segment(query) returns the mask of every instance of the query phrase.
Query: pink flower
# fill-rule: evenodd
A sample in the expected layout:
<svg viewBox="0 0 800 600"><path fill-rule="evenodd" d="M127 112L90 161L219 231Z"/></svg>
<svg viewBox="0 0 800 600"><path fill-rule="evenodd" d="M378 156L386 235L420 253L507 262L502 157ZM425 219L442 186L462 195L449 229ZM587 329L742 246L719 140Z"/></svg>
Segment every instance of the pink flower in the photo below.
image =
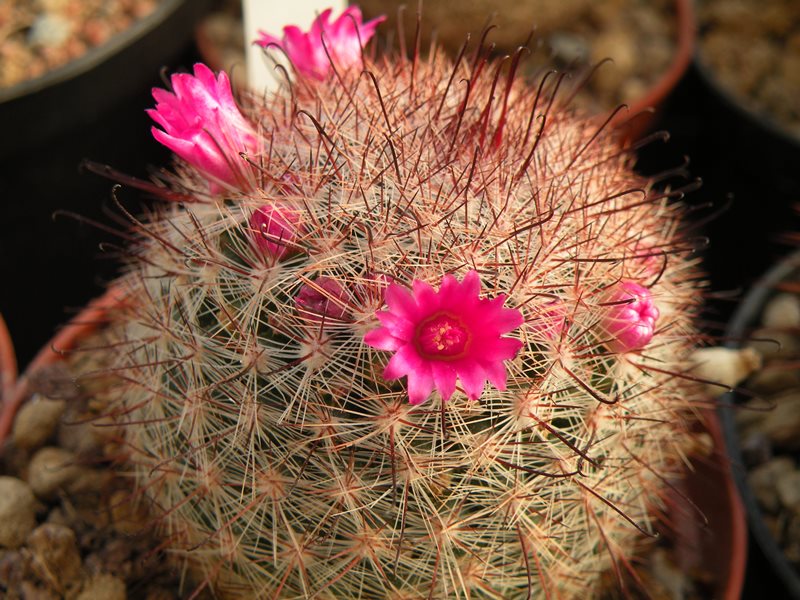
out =
<svg viewBox="0 0 800 600"><path fill-rule="evenodd" d="M309 284L304 284L295 298L295 303L300 313L312 321L333 320L342 320L347 313L348 293L336 280L325 276L320 276Z"/></svg>
<svg viewBox="0 0 800 600"><path fill-rule="evenodd" d="M614 352L626 352L644 348L652 340L656 321L659 316L659 309L654 305L650 291L646 288L632 281L622 281L611 292L608 300L603 303L607 309L600 324L611 338L607 343L608 347Z"/></svg>
<svg viewBox="0 0 800 600"><path fill-rule="evenodd" d="M240 152L253 153L257 150L257 140L254 128L241 113L234 100L228 76L223 71L216 77L206 65L198 63L194 67L194 75L183 73L174 74L171 78L172 92L158 88L151 90L157 106L153 109L148 109L147 113L163 130L153 127L152 132L155 139L172 150L179 156L217 181L235 185L244 178L245 163L239 155Z"/></svg>
<svg viewBox="0 0 800 600"><path fill-rule="evenodd" d="M273 44L283 49L299 74L321 80L325 79L331 71L331 59L335 62L336 67L346 69L360 62L362 48L374 34L377 25L385 20L385 16L378 17L366 23L362 23L362 16L359 7L350 6L332 23L328 22L332 9L327 9L315 19L308 33L304 33L296 26L292 25L284 27L283 40L262 31L258 32L261 37L255 43L264 47Z"/></svg>
<svg viewBox="0 0 800 600"><path fill-rule="evenodd" d="M523 345L519 340L500 337L522 325L523 319L520 310L503 308L504 294L492 299L480 299L480 281L477 272L472 270L465 275L461 283L452 275L445 276L437 293L425 281L413 280L413 292L393 282L386 290L387 310L375 313L382 326L366 334L364 342L376 348L395 352L382 374L388 381L406 376L410 403L419 404L425 401L435 386L445 402L453 395L458 377L468 397L476 400L482 392L487 379L498 389L505 390L506 380L505 360L513 358Z"/></svg>
<svg viewBox="0 0 800 600"><path fill-rule="evenodd" d="M250 225L256 245L267 255L279 260L292 251L296 241L300 227L300 213L288 207L273 203L259 207L252 215L250 219Z"/></svg>

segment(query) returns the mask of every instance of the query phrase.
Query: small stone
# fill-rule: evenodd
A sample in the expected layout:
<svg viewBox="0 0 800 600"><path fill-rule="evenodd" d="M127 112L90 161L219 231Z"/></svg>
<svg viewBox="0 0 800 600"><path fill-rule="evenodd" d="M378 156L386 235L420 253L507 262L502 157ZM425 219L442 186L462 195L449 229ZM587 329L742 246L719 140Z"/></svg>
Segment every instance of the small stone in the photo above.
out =
<svg viewBox="0 0 800 600"><path fill-rule="evenodd" d="M47 13L39 16L34 22L28 34L28 41L33 46L40 46L52 48L57 47L65 43L73 33L72 23L67 19L57 14Z"/></svg>
<svg viewBox="0 0 800 600"><path fill-rule="evenodd" d="M796 514L800 514L800 471L792 471L779 478L776 483L776 488L779 500L784 507Z"/></svg>
<svg viewBox="0 0 800 600"><path fill-rule="evenodd" d="M99 599L108 600L126 600L127 596L125 583L120 579L114 576L107 574L100 574L93 577L86 582L81 592L75 600L95 600Z"/></svg>
<svg viewBox="0 0 800 600"><path fill-rule="evenodd" d="M761 425L761 430L770 440L774 446L793 450L800 449L800 390L792 390L786 393L770 399L775 403L774 409L767 413Z"/></svg>
<svg viewBox="0 0 800 600"><path fill-rule="evenodd" d="M761 431L756 430L741 435L741 450L744 463L748 468L752 468L764 463L772 458L772 446L768 437Z"/></svg>
<svg viewBox="0 0 800 600"><path fill-rule="evenodd" d="M75 533L70 529L60 525L46 523L36 528L30 535L27 542L32 558L32 567L40 579L52 589L66 596L68 591L74 590L80 583L81 577L81 560L76 541Z"/></svg>
<svg viewBox="0 0 800 600"><path fill-rule="evenodd" d="M144 600L174 600L174 595L170 591L162 587L155 587L148 590Z"/></svg>
<svg viewBox="0 0 800 600"><path fill-rule="evenodd" d="M0 547L9 548L17 548L22 544L36 525L35 517L36 505L36 500L30 486L23 481L12 477L0 476Z"/></svg>
<svg viewBox="0 0 800 600"><path fill-rule="evenodd" d="M753 332L751 336L751 341L747 345L748 348L752 348L759 352L765 361L775 359L785 359L794 357L800 354L800 340L795 336L789 333L767 328L762 328Z"/></svg>
<svg viewBox="0 0 800 600"><path fill-rule="evenodd" d="M66 488L81 475L82 468L75 464L75 455L64 449L53 447L44 447L33 456L30 462L27 480L33 491L39 498L46 499L54 497L58 490Z"/></svg>
<svg viewBox="0 0 800 600"><path fill-rule="evenodd" d="M783 364L779 362L772 362L753 375L748 382L748 389L760 394L771 394L793 388L800 387L800 371L792 364Z"/></svg>
<svg viewBox="0 0 800 600"><path fill-rule="evenodd" d="M781 502L776 489L776 485L779 480L796 471L794 462L790 457L781 456L773 459L754 469L748 474L747 479L760 506L768 512L775 513L780 509Z"/></svg>
<svg viewBox="0 0 800 600"><path fill-rule="evenodd" d="M132 536L139 534L146 530L147 516L146 511L139 501L139 497L126 490L118 490L113 493L109 499L109 511L111 515L111 522L112 526L116 531L125 535Z"/></svg>
<svg viewBox="0 0 800 600"><path fill-rule="evenodd" d="M20 583L20 595L23 600L62 600L62 596L54 591L38 586L31 581L27 580Z"/></svg>
<svg viewBox="0 0 800 600"><path fill-rule="evenodd" d="M734 387L760 368L762 363L760 354L752 348L734 349L722 347L713 347L696 350L692 355L691 360L694 365L693 373L702 379L716 383L706 385L706 391L711 397L716 396Z"/></svg>
<svg viewBox="0 0 800 600"><path fill-rule="evenodd" d="M54 433L61 417L66 407L66 401L57 399L53 400L39 394L35 394L30 400L21 407L15 419L12 434L13 443L18 447L29 450L41 447Z"/></svg>
<svg viewBox="0 0 800 600"><path fill-rule="evenodd" d="M0 551L0 589L5 590L9 597L13 597L13 590L17 589L22 581L24 581L29 575L29 558L24 551L16 550L14 551Z"/></svg>
<svg viewBox="0 0 800 600"><path fill-rule="evenodd" d="M58 445L72 452L78 456L96 457L101 455L104 440L103 432L108 433L108 429L104 430L97 418L83 407L78 402L69 404L58 427L57 437Z"/></svg>
<svg viewBox="0 0 800 600"><path fill-rule="evenodd" d="M782 329L795 328L800 326L800 297L794 294L786 293L782 293L773 297L767 304L762 315L762 323L764 327L769 328Z"/></svg>

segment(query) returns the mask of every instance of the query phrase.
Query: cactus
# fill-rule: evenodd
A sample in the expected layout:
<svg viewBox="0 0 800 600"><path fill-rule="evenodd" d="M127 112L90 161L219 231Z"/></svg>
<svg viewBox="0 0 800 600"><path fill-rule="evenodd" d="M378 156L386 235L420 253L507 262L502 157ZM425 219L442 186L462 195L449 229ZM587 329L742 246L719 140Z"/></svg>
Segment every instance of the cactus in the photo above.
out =
<svg viewBox="0 0 800 600"><path fill-rule="evenodd" d="M552 74L532 86L514 76L523 51L498 63L479 47L472 56L357 57L357 65L297 79L275 94L243 97L241 109L233 101L227 79L204 68L173 77L174 94L158 92L161 138L183 157L151 187L165 199L145 220L132 220L139 235L119 284L127 293L95 357L115 379L108 393L140 495L151 504L171 551L222 598L572 598L595 594L604 573L630 570L638 541L654 534L669 480L683 472L692 414L703 398L685 370L697 336L692 325L702 287L679 221L683 211L675 196L632 171L632 151L600 120L575 112ZM200 115L177 124L163 115L184 110Z"/></svg>

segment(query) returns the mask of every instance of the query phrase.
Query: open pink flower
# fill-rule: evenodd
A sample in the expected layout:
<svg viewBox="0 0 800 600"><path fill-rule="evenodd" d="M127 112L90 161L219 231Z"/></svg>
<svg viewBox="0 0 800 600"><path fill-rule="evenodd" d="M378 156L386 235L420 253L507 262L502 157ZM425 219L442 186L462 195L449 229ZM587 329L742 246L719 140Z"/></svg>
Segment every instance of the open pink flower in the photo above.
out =
<svg viewBox="0 0 800 600"><path fill-rule="evenodd" d="M602 319L601 325L611 339L606 343L613 352L626 352L644 348L652 340L656 321L659 316L659 310L655 305L649 290L637 283L630 281L622 281L611 291L608 300L603 303L607 309Z"/></svg>
<svg viewBox="0 0 800 600"><path fill-rule="evenodd" d="M229 184L235 184L242 180L246 163L240 157L239 152L254 153L257 149L257 139L255 129L242 114L234 100L229 79L224 71L217 76L205 65L199 63L194 66L194 74L180 73L171 76L172 92L158 88L151 90L157 106L153 109L148 109L147 113L163 130L153 126L152 133L155 139L172 150L179 156L217 181Z"/></svg>
<svg viewBox="0 0 800 600"><path fill-rule="evenodd" d="M311 321L333 320L342 320L347 314L348 293L337 280L321 275L310 284L304 284L295 298L295 303L300 313Z"/></svg>
<svg viewBox="0 0 800 600"><path fill-rule="evenodd" d="M360 62L362 48L374 34L378 24L385 20L385 16L380 16L366 23L362 23L362 15L358 7L350 6L332 23L328 23L332 10L328 8L315 19L308 33L304 33L296 26L292 25L284 27L283 40L262 31L258 32L261 37L255 43L264 47L273 44L283 49L299 74L320 80L325 79L331 71L331 58L337 67L346 69Z"/></svg>
<svg viewBox="0 0 800 600"><path fill-rule="evenodd" d="M266 254L279 260L293 250L301 226L299 212L286 206L275 203L271 203L260 207L253 213L250 219L250 228L257 246Z"/></svg>
<svg viewBox="0 0 800 600"><path fill-rule="evenodd" d="M438 292L424 281L413 280L413 292L393 282L386 290L387 310L375 313L382 326L366 334L364 340L368 345L395 353L385 368L384 376L388 381L407 376L410 404L424 403L435 386L445 401L453 395L458 377L468 397L476 400L482 392L487 379L498 389L506 389L506 372L504 361L513 358L523 345L519 340L500 337L522 325L523 319L520 310L503 308L504 294L492 299L480 299L480 278L474 269L465 275L461 283L452 275L445 276Z"/></svg>

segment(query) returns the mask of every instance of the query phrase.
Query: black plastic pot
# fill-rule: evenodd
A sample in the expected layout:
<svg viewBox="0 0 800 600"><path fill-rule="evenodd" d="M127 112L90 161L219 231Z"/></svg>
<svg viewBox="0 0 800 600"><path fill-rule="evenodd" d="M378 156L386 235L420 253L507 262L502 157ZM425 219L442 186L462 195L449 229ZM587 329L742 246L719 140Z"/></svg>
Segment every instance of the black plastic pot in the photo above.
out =
<svg viewBox="0 0 800 600"><path fill-rule="evenodd" d="M154 105L150 88L163 85L161 71L190 68L197 58L193 43L194 26L209 4L207 0L162 0L155 12L102 46L89 51L83 57L43 76L0 91L0 296L0 309L15 341L21 368L51 338L57 327L99 293L118 270L119 259L114 250L100 250L103 243L118 245L120 237L101 228L118 226L111 214L120 214L112 195L113 182L79 169L85 158L109 165L128 175L148 179L150 165L168 165L170 155L150 134L151 121L144 111ZM123 188L114 196L138 213L142 195ZM80 215L75 219L64 213Z"/></svg>
<svg viewBox="0 0 800 600"><path fill-rule="evenodd" d="M33 148L55 135L74 128L92 123L102 113L136 91L175 56L184 50L193 33L195 23L207 9L208 0L163 0L152 13L111 38L108 42L90 50L80 57L46 73L40 77L22 82L9 88L0 88L0 125L4 134L0 137L0 158Z"/></svg>
<svg viewBox="0 0 800 600"><path fill-rule="evenodd" d="M763 513L756 500L755 495L747 480L739 437L733 413L735 409L725 408L726 404L743 402L743 396L736 393L728 393L723 396L723 405L719 411L726 443L733 467L734 477L745 507L752 537L756 542L775 573L780 577L786 590L793 598L800 599L800 573L789 562L765 523ZM743 341L756 326L765 305L776 292L777 285L794 274L800 272L800 252L796 252L772 268L747 294L734 315L727 330L728 339Z"/></svg>

